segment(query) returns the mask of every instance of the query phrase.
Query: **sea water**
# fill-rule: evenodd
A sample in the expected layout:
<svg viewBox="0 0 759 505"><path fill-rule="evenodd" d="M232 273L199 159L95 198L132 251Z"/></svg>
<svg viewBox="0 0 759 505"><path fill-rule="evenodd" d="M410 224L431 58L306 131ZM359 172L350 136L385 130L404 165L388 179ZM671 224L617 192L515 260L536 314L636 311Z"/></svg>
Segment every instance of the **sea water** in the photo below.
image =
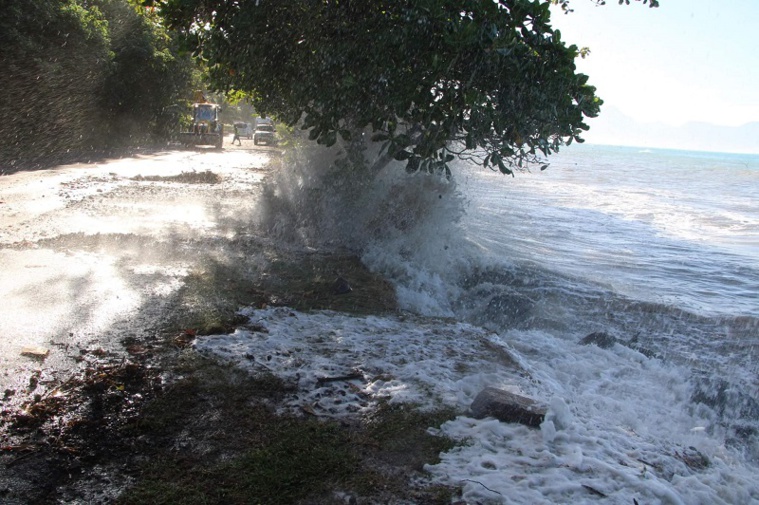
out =
<svg viewBox="0 0 759 505"><path fill-rule="evenodd" d="M330 325L361 343L391 329L395 352L406 366L416 358L403 355L403 333L421 335L419 349L431 349L435 338L447 351L436 358L426 354L418 369L431 379L429 391L445 382L435 378L436 368L463 400L470 401L472 392L460 384L473 384L480 366L482 379L502 377L493 386L515 388L551 407L541 430L461 416L433 430L462 442L426 470L436 481L461 487L470 503L592 503L603 495L608 503L759 503L759 231L759 156L705 153L585 145L568 147L551 159L551 167L507 177L464 162L453 163L454 180L425 175L407 176L393 166L372 181L314 170L314 157L292 161L268 195L269 232L316 247L344 246L360 254L365 264L394 283L402 309L429 317L389 323L378 318L352 320L341 315L298 316L298 326L327 334ZM475 332L438 329L439 315L490 332L482 360L494 343L514 355L526 373L508 379L493 373L472 356L473 348L461 342L461 359L455 359L456 339L478 339ZM603 332L612 341L609 346L581 345L584 336ZM255 315L286 329L288 313ZM392 355L371 356L393 367ZM412 387L413 373L395 389ZM370 357L371 345L360 353Z"/></svg>
<svg viewBox="0 0 759 505"><path fill-rule="evenodd" d="M580 335L603 330L670 359L701 359L756 384L757 368L754 360L759 331L759 156L705 153L602 146L571 146L553 158L549 170L517 174L514 179L464 164L458 166L456 191L464 210L460 216L443 216L442 222L391 241L377 241L366 255L367 261L388 272L395 279L403 303L414 310L434 315L456 315L503 330L515 327L550 329ZM413 248L422 254L404 252L414 240ZM400 276L398 265L407 263Z"/></svg>
<svg viewBox="0 0 759 505"><path fill-rule="evenodd" d="M453 316L494 330L530 364L533 382L523 387L542 400L560 399L586 428L581 435L603 446L621 430L632 434L622 445L631 452L637 436L663 449L667 443L701 447L706 452L732 451L747 466L735 474L756 472L759 451L759 156L599 146L571 146L553 158L548 170L520 173L512 178L463 164L456 167L456 189L465 209L451 233L439 222L426 236L428 250L417 243L418 255L394 244L380 243L366 253L366 261L394 279L404 307L430 315ZM615 350L586 349L578 341L592 332L604 332L617 340ZM726 503L747 503L759 497L738 494L724 497ZM704 494L704 504L720 495ZM527 493L523 503L537 498ZM573 447L582 454L584 443Z"/></svg>

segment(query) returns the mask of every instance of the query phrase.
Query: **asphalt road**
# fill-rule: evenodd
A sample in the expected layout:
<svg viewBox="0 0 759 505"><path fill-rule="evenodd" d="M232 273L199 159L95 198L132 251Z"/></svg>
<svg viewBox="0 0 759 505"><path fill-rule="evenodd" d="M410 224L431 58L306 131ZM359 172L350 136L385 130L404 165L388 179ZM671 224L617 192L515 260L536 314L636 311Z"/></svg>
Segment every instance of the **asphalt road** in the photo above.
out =
<svg viewBox="0 0 759 505"><path fill-rule="evenodd" d="M76 355L84 350L117 348L125 336L153 330L165 316L162 301L181 286L188 273L198 268L209 249L202 246L241 232L255 213L255 196L271 158L279 153L270 148L255 148L252 141L243 141L243 147L231 146L228 139L222 151L202 150L156 152L102 162L61 166L47 170L0 176L0 404L21 391L32 392L35 383L59 378L77 364ZM219 177L218 183L203 182L205 175Z"/></svg>

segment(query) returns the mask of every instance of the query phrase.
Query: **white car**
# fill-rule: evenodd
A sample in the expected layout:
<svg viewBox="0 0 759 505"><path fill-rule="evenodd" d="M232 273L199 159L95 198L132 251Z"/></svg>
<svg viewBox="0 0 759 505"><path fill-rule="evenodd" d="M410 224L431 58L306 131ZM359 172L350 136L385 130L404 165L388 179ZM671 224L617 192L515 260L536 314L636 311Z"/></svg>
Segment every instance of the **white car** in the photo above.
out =
<svg viewBox="0 0 759 505"><path fill-rule="evenodd" d="M264 143L268 145L276 144L275 129L273 124L266 123L262 123L257 125L256 130L254 134L254 144L257 145Z"/></svg>

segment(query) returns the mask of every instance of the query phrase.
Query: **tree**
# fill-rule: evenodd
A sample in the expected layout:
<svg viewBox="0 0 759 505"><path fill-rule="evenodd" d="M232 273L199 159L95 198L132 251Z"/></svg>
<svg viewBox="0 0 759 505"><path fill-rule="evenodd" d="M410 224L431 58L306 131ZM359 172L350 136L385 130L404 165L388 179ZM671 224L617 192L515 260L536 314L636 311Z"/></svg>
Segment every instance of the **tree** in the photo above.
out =
<svg viewBox="0 0 759 505"><path fill-rule="evenodd" d="M134 0L90 0L91 4L98 6L108 21L112 55L110 71L104 83L102 106L109 143L117 145L124 144L132 145L164 138L177 120L177 114L172 108L183 96L190 97L194 65L189 55L180 54L178 45L171 34L164 28L155 14L141 7L135 6Z"/></svg>
<svg viewBox="0 0 759 505"><path fill-rule="evenodd" d="M288 124L310 129L310 138L329 146L341 138L347 142L368 127L374 140L386 142L386 156L406 161L407 170L448 171L447 163L456 155L474 157L483 164L507 173L529 161L556 152L562 144L582 141L581 133L588 129L585 118L597 116L601 103L585 75L576 72L577 46L564 44L560 32L550 26L550 5L558 0L267 0L144 0L158 7L167 24L183 33L197 56L207 62L212 85L218 90L248 92L257 110L275 115Z"/></svg>
<svg viewBox="0 0 759 505"><path fill-rule="evenodd" d="M4 171L39 167L74 159L87 159L95 152L101 153L124 144L135 145L160 138L168 128L167 121L177 118L167 113L183 94L188 95L193 63L189 56L181 56L174 40L161 24L156 16L136 5L136 0L38 0L31 2L0 0L0 60L5 65L0 75L1 102L4 118L0 125L0 169Z"/></svg>
<svg viewBox="0 0 759 505"><path fill-rule="evenodd" d="M407 161L407 170L448 171L447 164L455 155L476 156L483 164L507 173L539 153L546 156L588 129L583 118L597 115L601 103L584 75L575 73L576 46L565 46L558 31L551 29L549 3L524 0L424 0L412 1L386 0L360 1L320 0L239 2L223 0L166 0L159 2L161 13L172 27L182 30L198 56L208 62L212 83L217 89L249 91L257 110L273 114L292 126L300 122L320 144L333 145L339 136L347 141L368 126L373 132L373 140L386 141L389 157Z"/></svg>
<svg viewBox="0 0 759 505"><path fill-rule="evenodd" d="M570 7L570 0L550 0L555 5L560 5L562 9L565 13L572 12L572 10ZM641 2L644 4L648 4L650 8L655 8L659 6L658 0L633 0L637 2ZM601 6L606 5L606 0L591 0L597 5ZM618 0L619 5L630 5L630 0Z"/></svg>
<svg viewBox="0 0 759 505"><path fill-rule="evenodd" d="M86 150L97 136L96 120L99 116L100 91L109 65L109 40L106 22L98 8L86 9L76 1L40 0L33 2L0 2L3 14L0 20L0 59L3 63L3 71L0 75L0 86L2 90L3 120L0 124L0 165L3 170L16 169L20 166L37 166L48 156L59 156L71 151Z"/></svg>

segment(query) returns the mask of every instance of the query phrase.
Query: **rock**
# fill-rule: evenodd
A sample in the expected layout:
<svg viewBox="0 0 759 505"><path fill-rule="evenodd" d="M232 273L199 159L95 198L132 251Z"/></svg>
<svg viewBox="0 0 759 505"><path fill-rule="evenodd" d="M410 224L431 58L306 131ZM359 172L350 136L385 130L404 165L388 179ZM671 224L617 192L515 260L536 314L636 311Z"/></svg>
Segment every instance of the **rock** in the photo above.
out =
<svg viewBox="0 0 759 505"><path fill-rule="evenodd" d="M471 405L470 410L473 417L480 419L490 416L504 422L513 423L519 423L538 428L543 421L547 411L546 407L529 398L503 390L491 387L487 387L479 393Z"/></svg>
<svg viewBox="0 0 759 505"><path fill-rule="evenodd" d="M583 345L590 345L592 344L604 349L608 349L614 346L617 341L614 337L605 332L594 332L581 339L579 343Z"/></svg>
<svg viewBox="0 0 759 505"><path fill-rule="evenodd" d="M332 288L335 295L351 293L352 289L349 283L342 277L338 276L334 282Z"/></svg>
<svg viewBox="0 0 759 505"><path fill-rule="evenodd" d="M503 324L516 324L522 322L528 318L536 304L530 298L516 293L500 293L491 298L485 310L484 315L488 320L501 322Z"/></svg>

